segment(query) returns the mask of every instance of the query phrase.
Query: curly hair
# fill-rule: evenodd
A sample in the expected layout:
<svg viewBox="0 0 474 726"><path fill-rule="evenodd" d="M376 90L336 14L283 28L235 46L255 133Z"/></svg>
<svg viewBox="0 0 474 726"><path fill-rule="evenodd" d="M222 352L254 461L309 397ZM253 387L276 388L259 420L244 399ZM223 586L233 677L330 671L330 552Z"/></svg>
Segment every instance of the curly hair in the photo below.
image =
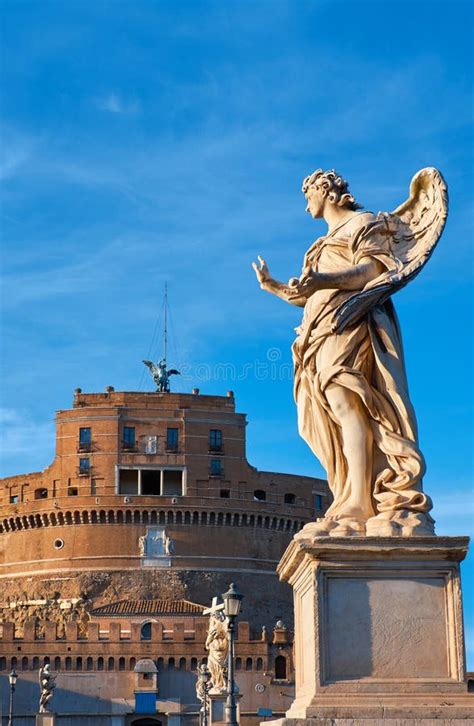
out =
<svg viewBox="0 0 474 726"><path fill-rule="evenodd" d="M356 202L355 197L349 193L347 181L343 179L341 175L334 169L326 171L322 169L318 169L305 178L302 185L302 190L305 195L311 186L321 187L328 192L328 200L338 206L353 210L357 210L363 206Z"/></svg>

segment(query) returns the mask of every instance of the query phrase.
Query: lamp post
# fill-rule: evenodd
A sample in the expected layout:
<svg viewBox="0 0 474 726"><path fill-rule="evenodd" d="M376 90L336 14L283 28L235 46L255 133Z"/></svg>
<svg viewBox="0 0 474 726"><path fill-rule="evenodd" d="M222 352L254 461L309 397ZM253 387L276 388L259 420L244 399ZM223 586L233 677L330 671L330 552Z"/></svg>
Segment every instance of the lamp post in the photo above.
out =
<svg viewBox="0 0 474 726"><path fill-rule="evenodd" d="M227 697L224 712L224 720L227 726L238 726L236 701L235 696L234 669L235 641L235 620L241 609L241 603L243 596L236 589L232 582L227 592L222 595L224 606L224 613L226 617L228 626L229 647L228 652L227 685Z"/></svg>
<svg viewBox="0 0 474 726"><path fill-rule="evenodd" d="M9 676L10 691L9 704L9 711L8 726L13 726L13 697L18 676L14 668L13 668Z"/></svg>

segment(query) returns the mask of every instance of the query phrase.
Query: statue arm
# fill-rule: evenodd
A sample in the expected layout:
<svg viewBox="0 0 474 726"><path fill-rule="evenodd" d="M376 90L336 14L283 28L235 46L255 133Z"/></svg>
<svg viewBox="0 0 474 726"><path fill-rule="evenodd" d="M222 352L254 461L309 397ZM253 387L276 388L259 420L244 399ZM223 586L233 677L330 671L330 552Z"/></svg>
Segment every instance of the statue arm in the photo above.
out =
<svg viewBox="0 0 474 726"><path fill-rule="evenodd" d="M381 262L374 258L365 257L361 260L359 264L347 267L337 271L325 273L311 271L301 283L298 289L304 294L310 295L317 290L324 289L336 289L350 291L362 290L367 284L382 274L386 267Z"/></svg>
<svg viewBox="0 0 474 726"><path fill-rule="evenodd" d="M299 307L304 307L308 296L301 292L297 278L294 278L287 284L277 281L270 276L267 264L259 255L258 257L260 266L255 262L251 264L255 271L260 287L264 290L273 294L283 300Z"/></svg>

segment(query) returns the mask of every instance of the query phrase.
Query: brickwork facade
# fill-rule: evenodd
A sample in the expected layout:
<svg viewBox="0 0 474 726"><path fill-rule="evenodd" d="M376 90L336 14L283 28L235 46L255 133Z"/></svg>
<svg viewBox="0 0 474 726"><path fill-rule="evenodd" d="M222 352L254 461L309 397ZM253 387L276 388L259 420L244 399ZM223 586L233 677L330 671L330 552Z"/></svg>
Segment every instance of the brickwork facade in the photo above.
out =
<svg viewBox="0 0 474 726"><path fill-rule="evenodd" d="M108 703L116 699L114 688L133 696L134 668L141 658L152 658L157 665L160 695L172 699L180 678L189 685L179 687L186 696L180 714L191 712L197 701L189 684L195 681L195 669L205 655L204 646L207 621L201 614L161 613L150 618L144 611L113 616L105 626L105 611L120 600L149 603L154 597L173 604L184 598L199 609L235 581L244 594L245 622L240 622L237 649L237 668L245 697L242 705L249 719L259 704L284 711L288 703L275 686L275 659L291 691L292 678L291 641L291 590L276 578L275 567L293 534L330 504L327 483L318 479L256 470L246 459L246 416L236 412L233 393L221 397L192 394L115 392L111 387L103 394L84 394L77 388L72 409L57 412L56 456L52 464L43 471L1 480L0 526L3 636L0 642L0 671L8 671L13 665L26 675L48 661L64 678L70 673L98 673L108 684ZM276 620L284 620L290 628L278 644L272 635ZM89 681L80 677L77 696ZM149 622L149 637L142 639L143 627ZM265 686L258 696L254 685Z"/></svg>

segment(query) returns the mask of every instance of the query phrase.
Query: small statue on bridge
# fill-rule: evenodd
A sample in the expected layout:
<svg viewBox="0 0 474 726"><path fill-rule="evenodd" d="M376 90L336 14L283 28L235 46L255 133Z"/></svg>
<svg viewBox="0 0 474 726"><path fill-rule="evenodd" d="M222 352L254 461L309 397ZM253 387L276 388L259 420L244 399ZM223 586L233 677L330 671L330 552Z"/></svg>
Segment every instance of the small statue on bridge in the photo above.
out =
<svg viewBox="0 0 474 726"><path fill-rule="evenodd" d="M48 705L54 694L54 690L56 687L56 676L51 673L50 665L46 663L39 671L39 682L41 690L39 705L39 713L45 713L49 712Z"/></svg>

